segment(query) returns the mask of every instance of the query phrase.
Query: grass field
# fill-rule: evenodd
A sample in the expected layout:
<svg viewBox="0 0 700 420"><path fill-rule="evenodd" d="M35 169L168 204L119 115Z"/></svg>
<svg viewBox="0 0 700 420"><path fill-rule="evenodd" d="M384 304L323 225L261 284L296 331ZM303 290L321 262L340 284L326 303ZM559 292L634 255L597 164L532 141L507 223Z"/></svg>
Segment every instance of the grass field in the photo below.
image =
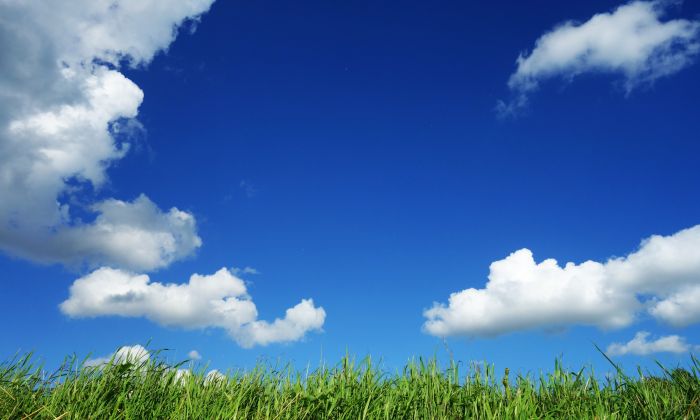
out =
<svg viewBox="0 0 700 420"><path fill-rule="evenodd" d="M97 367L86 367L75 357L68 359L56 372L48 373L39 365L34 365L32 355L24 355L0 365L0 419L153 419L393 419L529 418L668 419L700 418L700 363L692 355L689 369L662 369L662 376L650 376L639 370L635 377L627 377L620 369L615 376L600 381L588 370L566 371L557 361L551 373L525 377L508 373L497 375L493 366L472 366L464 372L457 363L443 369L433 360L418 360L409 364L400 372L388 373L376 368L369 357L357 363L347 357L334 367L323 367L307 372L261 367L245 372L233 372L226 376L206 375L204 370L183 374L180 366L168 366L156 357L146 361L111 363Z"/></svg>

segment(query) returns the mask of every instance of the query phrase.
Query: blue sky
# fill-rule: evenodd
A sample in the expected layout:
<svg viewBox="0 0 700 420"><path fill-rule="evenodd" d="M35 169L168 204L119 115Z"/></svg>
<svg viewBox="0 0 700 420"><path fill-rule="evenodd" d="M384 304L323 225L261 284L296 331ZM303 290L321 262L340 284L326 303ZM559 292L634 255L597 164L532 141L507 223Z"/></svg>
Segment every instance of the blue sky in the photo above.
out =
<svg viewBox="0 0 700 420"><path fill-rule="evenodd" d="M299 365L338 360L345 352L382 358L388 367L399 367L413 355L448 357L442 336L457 360L484 360L525 372L551 368L557 355L574 368L591 362L602 370L609 368L593 347L633 342L615 356L624 366L685 363L700 341L700 262L700 138L700 65L700 5L693 2L453 2L292 2L284 3L184 0L165 10L148 0L139 11L130 0L72 8L41 1L0 5L0 44L26 47L0 49L6 64L0 66L0 172L1 317L6 320L0 356L33 350L52 365L68 354L106 356L122 345L147 344L180 361L193 349L216 369L252 366L258 359L291 361ZM537 264L547 259L587 265L565 269L530 265L523 247L531 251ZM202 277L202 288L184 287L192 274L211 275L225 266L219 277ZM465 305L447 305L452 292L466 299ZM175 38L169 30L185 21Z"/></svg>

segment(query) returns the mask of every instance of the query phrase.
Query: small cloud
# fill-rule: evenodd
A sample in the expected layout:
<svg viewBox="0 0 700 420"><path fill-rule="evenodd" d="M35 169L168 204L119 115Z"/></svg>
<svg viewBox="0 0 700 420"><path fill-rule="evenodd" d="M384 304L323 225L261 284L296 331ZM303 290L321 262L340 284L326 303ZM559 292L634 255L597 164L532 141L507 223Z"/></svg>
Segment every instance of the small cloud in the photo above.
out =
<svg viewBox="0 0 700 420"><path fill-rule="evenodd" d="M528 106L529 100L527 94L519 93L514 98L509 101L498 100L495 109L495 111L498 117L503 120L512 119L522 115Z"/></svg>
<svg viewBox="0 0 700 420"><path fill-rule="evenodd" d="M284 317L270 322L259 320L256 305L248 294L245 282L224 267L211 275L192 274L187 284L151 282L149 275L139 275L126 271L103 267L75 281L70 288L68 299L60 304L60 310L65 314L74 318L107 316L144 317L161 325L191 329L222 328L243 347L248 348L258 345L299 341L310 331L321 331L327 314L322 307L316 307L312 299L303 299L296 305L286 310Z"/></svg>
<svg viewBox="0 0 700 420"><path fill-rule="evenodd" d="M120 348L114 353L108 356L91 359L88 359L84 364L84 366L88 367L105 365L111 361L115 364L131 363L137 365L141 365L147 362L150 358L150 353L147 349L140 345L137 344L132 346L124 346Z"/></svg>
<svg viewBox="0 0 700 420"><path fill-rule="evenodd" d="M566 22L541 36L530 53L521 54L517 59L517 70L509 77L508 86L515 97L509 101L499 101L495 110L502 118L515 115L527 106L529 95L538 89L540 82L557 77L570 80L578 75L586 73L608 73L622 76L625 89L628 93L640 85L653 83L657 79L674 74L692 63L700 51L700 21L680 19L661 21L663 16L674 1L658 0L654 1L633 1L623 5L611 12L596 14L584 23Z"/></svg>
<svg viewBox="0 0 700 420"><path fill-rule="evenodd" d="M211 384L222 383L226 381L227 377L219 371L215 369L208 372L205 377L204 382L205 385Z"/></svg>
<svg viewBox="0 0 700 420"><path fill-rule="evenodd" d="M677 335L672 335L661 337L653 341L647 340L651 333L644 331L640 331L635 335L633 339L626 343L612 343L607 348L606 353L611 356L620 356L629 354L638 355L647 355L655 353L667 352L672 353L684 353L690 351L692 347L697 348L697 346L692 346L688 344L684 338Z"/></svg>
<svg viewBox="0 0 700 420"><path fill-rule="evenodd" d="M190 350L192 351L188 352L188 358L194 360L200 360L202 357L198 351L196 350Z"/></svg>
<svg viewBox="0 0 700 420"><path fill-rule="evenodd" d="M236 276L255 275L257 275L261 273L256 269L251 267L245 266L247 267L241 268L234 267L230 268L231 273Z"/></svg>
<svg viewBox="0 0 700 420"><path fill-rule="evenodd" d="M182 384L186 382L186 381L192 374L192 372L188 369L184 369L180 368L175 371L175 376L174 378L176 383Z"/></svg>

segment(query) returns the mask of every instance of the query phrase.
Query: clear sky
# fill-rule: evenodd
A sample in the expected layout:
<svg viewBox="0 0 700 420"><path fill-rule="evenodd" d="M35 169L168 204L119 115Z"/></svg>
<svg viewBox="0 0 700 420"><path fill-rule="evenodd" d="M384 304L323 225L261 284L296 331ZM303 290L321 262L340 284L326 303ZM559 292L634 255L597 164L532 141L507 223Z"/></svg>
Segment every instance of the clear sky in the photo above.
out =
<svg viewBox="0 0 700 420"><path fill-rule="evenodd" d="M0 318L4 320L0 357L33 350L51 365L72 353L104 358L122 345L147 345L181 361L194 349L214 369L249 367L261 359L304 364L338 360L346 352L383 359L387 367L398 368L412 356L454 357L462 361L484 360L525 372L551 368L558 355L572 368L591 363L601 370L610 369L594 347L595 342L625 366L686 363L700 343L700 77L700 3L592 1L465 1L239 2L221 0L29 2L0 0Z"/></svg>

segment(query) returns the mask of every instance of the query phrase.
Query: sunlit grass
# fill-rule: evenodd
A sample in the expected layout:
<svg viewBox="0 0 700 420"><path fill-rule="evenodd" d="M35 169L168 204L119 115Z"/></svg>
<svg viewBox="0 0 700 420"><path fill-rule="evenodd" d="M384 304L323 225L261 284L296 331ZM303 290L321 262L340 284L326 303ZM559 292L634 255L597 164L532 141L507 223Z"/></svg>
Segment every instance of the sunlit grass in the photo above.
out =
<svg viewBox="0 0 700 420"><path fill-rule="evenodd" d="M177 373L183 365L168 366L157 356L147 360L88 367L75 357L68 358L58 370L49 374L28 354L0 364L0 419L96 419L111 418L148 419L365 419L556 418L598 418L669 419L700 418L700 363L692 355L689 369L666 369L661 366L662 376L651 376L639 370L635 377L626 376L619 368L615 375L599 381L594 373L586 370L568 371L557 361L552 372L537 376L505 374L499 376L492 365L473 365L463 372L456 362L442 369L436 360L416 359L399 372L389 373L380 369L368 357L359 362L347 357L333 367L323 367L307 372L261 366L249 371L231 372L224 377L208 376L203 369L187 374Z"/></svg>

